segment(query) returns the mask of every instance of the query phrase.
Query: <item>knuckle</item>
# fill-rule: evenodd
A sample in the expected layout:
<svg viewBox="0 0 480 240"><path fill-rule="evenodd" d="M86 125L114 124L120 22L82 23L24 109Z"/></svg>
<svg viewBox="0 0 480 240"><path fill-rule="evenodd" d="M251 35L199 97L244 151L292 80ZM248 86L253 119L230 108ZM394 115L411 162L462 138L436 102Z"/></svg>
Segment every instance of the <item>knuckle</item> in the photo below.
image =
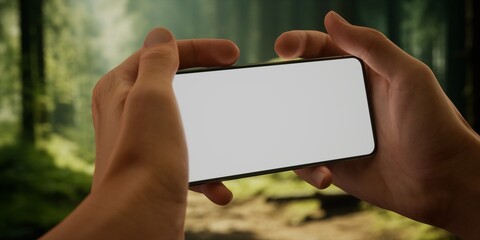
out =
<svg viewBox="0 0 480 240"><path fill-rule="evenodd" d="M382 42L388 40L388 38L381 32L375 29L367 28L366 27L367 45L374 47L377 43Z"/></svg>
<svg viewBox="0 0 480 240"><path fill-rule="evenodd" d="M142 54L140 61L149 64L156 65L160 65L163 67L178 69L179 63L179 59L177 50L170 47L165 47L161 46L151 49L147 50L146 52Z"/></svg>
<svg viewBox="0 0 480 240"><path fill-rule="evenodd" d="M381 32L375 29L369 28L368 29L368 34L372 39L373 40L377 41L381 40L385 40L387 37Z"/></svg>
<svg viewBox="0 0 480 240"><path fill-rule="evenodd" d="M92 91L92 102L95 103L99 102L101 99L102 98L105 87L105 82L107 81L106 79L110 77L108 76L112 73L108 73L108 74L100 79L96 84Z"/></svg>
<svg viewBox="0 0 480 240"><path fill-rule="evenodd" d="M191 51L189 51L191 55L195 62L196 60L197 62L198 52L198 47L197 45L199 44L197 39L191 39L193 40L189 41L189 50Z"/></svg>
<svg viewBox="0 0 480 240"><path fill-rule="evenodd" d="M93 121L94 128L97 129L101 111L100 109L100 105L102 101L105 89L104 85L107 80L105 79L109 77L110 73L108 73L108 74L99 80L96 84L92 91L92 97L91 106Z"/></svg>
<svg viewBox="0 0 480 240"><path fill-rule="evenodd" d="M162 59L169 58L173 57L174 53L174 52L171 48L159 47L155 47L157 48L149 49L142 54L142 60L149 59Z"/></svg>
<svg viewBox="0 0 480 240"><path fill-rule="evenodd" d="M387 40L387 37L381 32L375 29L367 28L366 35L368 38L367 37L368 44L374 46L376 43L381 42Z"/></svg>
<svg viewBox="0 0 480 240"><path fill-rule="evenodd" d="M117 73L117 68L109 72L98 81L92 91L92 101L96 101L98 102L103 101L106 96L110 92L117 87L116 80L119 77Z"/></svg>
<svg viewBox="0 0 480 240"><path fill-rule="evenodd" d="M195 65L196 53L195 51L196 49L194 41L196 41L196 39L190 39L186 40L180 40L177 42L179 58L180 64L182 68L187 68Z"/></svg>
<svg viewBox="0 0 480 240"><path fill-rule="evenodd" d="M130 88L131 84L127 78L126 80L121 72L116 68L108 73L98 81L92 91L92 105L98 108L103 105L110 103L114 99L124 98L124 97L128 92Z"/></svg>
<svg viewBox="0 0 480 240"><path fill-rule="evenodd" d="M412 65L410 73L412 75L412 79L414 77L422 79L427 79L432 77L433 76L433 72L428 65L418 60L417 60L415 64Z"/></svg>

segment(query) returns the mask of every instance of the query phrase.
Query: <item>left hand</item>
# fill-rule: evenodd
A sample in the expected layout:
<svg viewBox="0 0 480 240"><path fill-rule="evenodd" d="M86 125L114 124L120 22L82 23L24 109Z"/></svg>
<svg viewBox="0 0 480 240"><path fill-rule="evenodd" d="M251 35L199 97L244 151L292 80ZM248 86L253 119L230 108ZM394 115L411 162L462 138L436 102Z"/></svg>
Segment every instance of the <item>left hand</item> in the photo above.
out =
<svg viewBox="0 0 480 240"><path fill-rule="evenodd" d="M47 239L127 239L146 238L175 239L184 237L184 221L186 208L188 185L188 159L187 148L179 112L173 90L172 82L178 69L197 66L221 66L233 64L238 56L238 49L232 42L224 40L197 40L177 41L167 29L154 29L149 33L142 48L101 79L94 90L92 107L96 140L96 165L91 193L85 199L66 219L43 237ZM208 196L216 201L226 201L222 197L228 196L228 192L222 196L223 184L211 185L220 191L207 192Z"/></svg>
<svg viewBox="0 0 480 240"><path fill-rule="evenodd" d="M95 172L93 178L92 192L94 192L100 184L105 175L106 169L111 165L112 153L120 133L122 118L125 118L125 105L129 98L139 77L139 64L141 58L146 59L142 54L143 49L138 51L131 56L105 76L98 82L94 92L92 107L94 122L96 133L96 153ZM196 39L192 40L181 40L175 41L178 47L179 61L179 69L199 67L229 66L237 61L239 54L239 48L232 42L227 40L215 39ZM226 204L231 200L232 196L231 192L221 183L213 183L191 188L198 192L202 192L212 201L218 204ZM154 56L148 58L152 60Z"/></svg>

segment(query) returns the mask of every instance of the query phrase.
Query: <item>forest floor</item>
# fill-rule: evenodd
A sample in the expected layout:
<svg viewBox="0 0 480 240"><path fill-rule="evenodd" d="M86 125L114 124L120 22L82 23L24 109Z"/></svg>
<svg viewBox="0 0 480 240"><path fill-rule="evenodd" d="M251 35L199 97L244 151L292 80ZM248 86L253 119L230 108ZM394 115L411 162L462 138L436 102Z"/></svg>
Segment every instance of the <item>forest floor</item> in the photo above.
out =
<svg viewBox="0 0 480 240"><path fill-rule="evenodd" d="M318 239L353 240L367 239L372 240L431 240L455 239L444 231L406 218L392 212L377 208L352 197L333 185L323 190L318 190L300 180L291 171L224 182L229 189L235 194L232 202L226 206L218 206L209 201L204 195L189 191L187 213L185 225L185 235L187 240L289 240L293 239L312 240Z"/></svg>
<svg viewBox="0 0 480 240"><path fill-rule="evenodd" d="M186 240L195 240L232 239L236 240L259 239L265 240L270 239L282 240L301 239L305 240L314 239L335 239L339 240L346 239L352 240L361 239L407 239L405 235L397 230L380 230L376 225L378 220L375 212L362 210L325 218L322 209L313 209L307 206L310 213L301 210L301 208L293 207L299 203L274 203L266 201L265 197L258 196L248 200L239 202L233 202L226 207L216 206L202 195L195 193L190 193L188 202L186 226ZM308 202L301 205L309 205Z"/></svg>

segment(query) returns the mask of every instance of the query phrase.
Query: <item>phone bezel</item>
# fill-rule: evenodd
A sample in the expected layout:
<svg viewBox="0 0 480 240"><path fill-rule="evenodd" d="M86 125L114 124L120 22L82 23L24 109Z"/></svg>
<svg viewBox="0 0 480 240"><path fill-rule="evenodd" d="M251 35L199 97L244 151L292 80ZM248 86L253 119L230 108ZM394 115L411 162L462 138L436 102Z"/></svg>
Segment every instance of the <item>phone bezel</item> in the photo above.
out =
<svg viewBox="0 0 480 240"><path fill-rule="evenodd" d="M323 161L316 163L310 163L278 168L257 171L214 178L197 181L189 182L190 186L200 185L212 182L218 182L237 179L262 175L286 171L304 168L308 167L326 165L333 162L354 160L358 160L372 156L377 152L377 139L374 120L373 116L374 112L371 102L371 96L364 63L361 59L355 56L347 55L345 56L339 56L319 58L287 60L289 61L270 62L257 64L242 65L225 67L201 68L186 69L177 72L178 75L192 73L216 71L223 71L246 68L252 68L276 65L293 64L309 62L326 61L331 60L351 58L356 59L360 63L362 71L368 108L369 112L370 124L373 136L373 150L367 154L356 156Z"/></svg>

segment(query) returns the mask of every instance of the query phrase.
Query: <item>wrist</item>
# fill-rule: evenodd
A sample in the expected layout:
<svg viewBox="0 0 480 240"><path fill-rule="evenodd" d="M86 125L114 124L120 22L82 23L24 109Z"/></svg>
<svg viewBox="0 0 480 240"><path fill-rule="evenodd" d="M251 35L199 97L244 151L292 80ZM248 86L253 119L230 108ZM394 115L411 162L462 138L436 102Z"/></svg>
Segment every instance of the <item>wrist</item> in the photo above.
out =
<svg viewBox="0 0 480 240"><path fill-rule="evenodd" d="M464 239L476 239L480 234L480 230L478 227L480 224L480 205L478 204L480 200L480 174L478 174L480 170L480 137L472 132L471 139L457 161L452 170L456 174L452 176L451 191L446 193L450 201L449 208L445 210L444 224L440 226Z"/></svg>
<svg viewBox="0 0 480 240"><path fill-rule="evenodd" d="M179 238L183 238L184 234L184 223L186 207L187 184L183 187L161 185L166 181L158 181L157 176L151 175L151 169L145 171L139 170L135 171L132 167L128 172L112 176L93 193L89 196L92 200L101 204L110 211L113 216L117 215L119 222L123 225L124 237L128 233L136 234L130 238L136 238L140 232L142 236L150 236L153 238L170 239L172 237Z"/></svg>
<svg viewBox="0 0 480 240"><path fill-rule="evenodd" d="M184 224L186 205L186 192L184 200L178 200L163 197L157 198L164 192L161 188L153 189L146 189L141 176L136 178L121 176L114 178L104 179L85 199L67 218L43 237L45 239L133 239L139 238L146 239L184 239ZM122 179L130 179L130 181L122 181Z"/></svg>

